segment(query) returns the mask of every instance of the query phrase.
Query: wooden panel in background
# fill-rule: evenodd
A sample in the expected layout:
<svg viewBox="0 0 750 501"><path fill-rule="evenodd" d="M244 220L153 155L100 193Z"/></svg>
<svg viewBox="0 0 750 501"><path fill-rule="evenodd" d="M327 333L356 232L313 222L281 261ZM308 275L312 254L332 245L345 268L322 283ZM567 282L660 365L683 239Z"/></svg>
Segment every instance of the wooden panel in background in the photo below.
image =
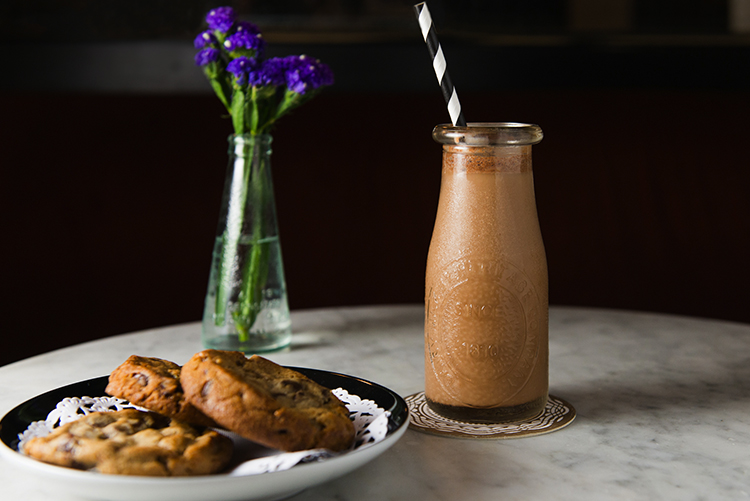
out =
<svg viewBox="0 0 750 501"><path fill-rule="evenodd" d="M39 93L3 95L1 194L4 316L0 364L82 341L166 324L200 320L226 164L226 138L231 129L213 95L116 95ZM746 257L750 232L746 143L750 98L746 91L717 91L533 90L462 94L463 107L470 121L507 120L537 122L545 131L545 140L533 150L538 208L550 266L550 290L552 303L638 309L750 322L745 285L750 279L750 265ZM437 203L441 154L429 132L447 117L439 93L325 93L281 122L274 136L273 170L291 308L422 301L425 260Z"/></svg>

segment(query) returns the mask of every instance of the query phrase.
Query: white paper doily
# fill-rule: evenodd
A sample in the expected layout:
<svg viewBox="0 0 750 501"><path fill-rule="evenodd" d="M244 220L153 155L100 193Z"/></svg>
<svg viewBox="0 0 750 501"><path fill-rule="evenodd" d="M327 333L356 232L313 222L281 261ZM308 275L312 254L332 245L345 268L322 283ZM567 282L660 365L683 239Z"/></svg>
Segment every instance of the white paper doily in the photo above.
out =
<svg viewBox="0 0 750 501"><path fill-rule="evenodd" d="M231 476L241 476L286 470L300 463L316 461L369 447L383 440L387 436L390 413L380 407L372 400L362 399L342 388L331 390L346 406L355 427L355 441L349 450L337 453L324 449L317 449L287 453L264 447L230 432L218 430L231 438L234 444L234 452L232 461L225 473ZM107 396L102 397L69 397L60 401L44 420L31 422L26 430L18 435L19 440L18 449L22 454L24 443L34 437L45 436L57 427L78 419L92 412L103 411L115 411L127 408L145 409L131 404L126 400Z"/></svg>

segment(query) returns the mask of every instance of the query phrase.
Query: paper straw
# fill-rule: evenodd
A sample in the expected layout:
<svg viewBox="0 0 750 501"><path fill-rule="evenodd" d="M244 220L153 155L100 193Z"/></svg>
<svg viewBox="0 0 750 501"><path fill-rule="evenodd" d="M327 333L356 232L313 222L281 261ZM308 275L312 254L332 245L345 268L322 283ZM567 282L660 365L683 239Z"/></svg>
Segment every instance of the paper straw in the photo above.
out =
<svg viewBox="0 0 750 501"><path fill-rule="evenodd" d="M422 32L422 34L433 62L433 67L448 107L448 111L453 125L466 126L461 107L456 90L452 83L447 71L447 64L428 8L425 2L417 4L413 6Z"/></svg>

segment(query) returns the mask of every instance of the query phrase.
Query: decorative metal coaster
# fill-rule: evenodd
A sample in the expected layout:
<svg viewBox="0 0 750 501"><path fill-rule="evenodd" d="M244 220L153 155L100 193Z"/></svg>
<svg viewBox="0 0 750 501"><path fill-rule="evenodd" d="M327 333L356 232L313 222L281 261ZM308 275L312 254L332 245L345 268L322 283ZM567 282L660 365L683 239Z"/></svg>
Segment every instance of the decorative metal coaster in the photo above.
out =
<svg viewBox="0 0 750 501"><path fill-rule="evenodd" d="M550 395L545 408L542 414L523 422L508 424L481 424L462 422L446 418L436 413L428 406L423 392L419 392L405 398L409 409L410 427L421 432L456 438L493 439L504 439L525 437L549 433L564 428L574 420L576 412L572 405L562 399Z"/></svg>

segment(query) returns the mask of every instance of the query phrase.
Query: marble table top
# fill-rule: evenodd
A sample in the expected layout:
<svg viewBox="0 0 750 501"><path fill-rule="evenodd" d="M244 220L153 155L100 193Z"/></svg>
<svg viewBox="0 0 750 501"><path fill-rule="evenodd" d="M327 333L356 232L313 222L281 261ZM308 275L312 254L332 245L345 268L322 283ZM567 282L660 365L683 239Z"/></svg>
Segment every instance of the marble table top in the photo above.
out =
<svg viewBox="0 0 750 501"><path fill-rule="evenodd" d="M578 412L572 425L550 434L507 440L479 440L446 438L408 430L398 443L364 467L338 479L308 489L290 498L296 501L331 500L519 500L542 499L573 500L733 500L750 498L750 325L674 316L595 309L553 307L550 311L550 392L570 402ZM266 356L280 364L337 371L375 381L405 396L423 390L423 306L407 305L293 311L294 338L290 349ZM107 374L131 354L160 357L183 363L200 348L200 324L190 323L101 339L30 358L0 368L0 416L34 395L66 384ZM45 500L49 497L35 489L34 481L3 464L0 471L3 499Z"/></svg>

